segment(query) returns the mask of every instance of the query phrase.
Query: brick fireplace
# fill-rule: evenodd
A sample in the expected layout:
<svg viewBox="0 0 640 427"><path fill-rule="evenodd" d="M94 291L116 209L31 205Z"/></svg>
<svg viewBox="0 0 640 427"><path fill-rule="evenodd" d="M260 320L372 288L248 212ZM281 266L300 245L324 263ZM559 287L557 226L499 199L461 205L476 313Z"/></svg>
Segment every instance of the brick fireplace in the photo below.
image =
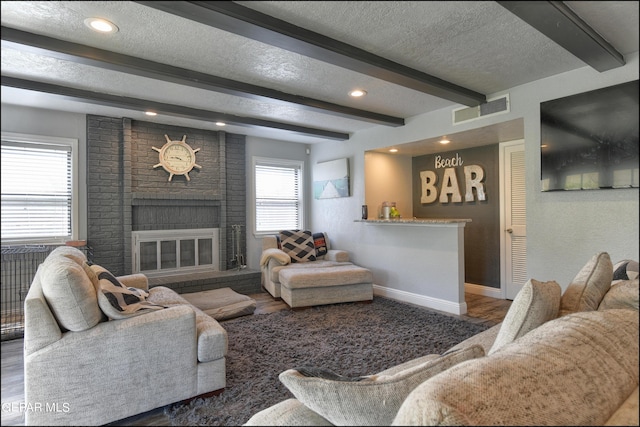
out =
<svg viewBox="0 0 640 427"><path fill-rule="evenodd" d="M104 266L117 275L135 272L134 233L153 230L189 235L196 229L217 229L219 241L217 249L217 274L204 275L199 270L196 281L183 277L181 283L171 282L171 278L162 281L163 285L189 291L206 289L208 277L214 282L222 275L227 283L235 269L232 225L238 224L246 231L245 136L216 131L178 127L129 119L87 115L87 217L88 243L93 249L94 262ZM186 134L186 142L193 148L200 148L197 154L197 162L203 168L191 172L189 181L183 176L175 176L169 182L167 171L152 167L158 163L158 152L151 147L161 147L166 141L165 134L173 140L180 139ZM244 287L258 292L260 288L259 273L243 270L241 280L255 282ZM161 272L151 276L163 277Z"/></svg>

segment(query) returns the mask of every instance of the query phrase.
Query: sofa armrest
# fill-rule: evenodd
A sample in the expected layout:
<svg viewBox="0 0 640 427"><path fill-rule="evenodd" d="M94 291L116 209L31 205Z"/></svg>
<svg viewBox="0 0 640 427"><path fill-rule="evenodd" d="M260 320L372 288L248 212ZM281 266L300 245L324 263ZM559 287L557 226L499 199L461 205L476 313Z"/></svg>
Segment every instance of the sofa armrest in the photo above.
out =
<svg viewBox="0 0 640 427"><path fill-rule="evenodd" d="M324 259L329 261L344 262L349 262L350 260L349 254L347 251L330 249L327 252L324 256Z"/></svg>
<svg viewBox="0 0 640 427"><path fill-rule="evenodd" d="M262 249L263 251L267 249L273 248L278 249L277 237L275 235L272 235L268 236L264 236L262 239Z"/></svg>
<svg viewBox="0 0 640 427"><path fill-rule="evenodd" d="M273 261L277 265L288 265L291 261L291 257L283 251L279 249L275 248L265 249L262 253L260 263L261 267L267 266L271 267Z"/></svg>
<svg viewBox="0 0 640 427"><path fill-rule="evenodd" d="M45 425L68 424L70 418L82 425L92 425L106 419L113 419L113 408L129 408L137 404L142 411L193 396L197 393L197 350L195 313L192 308L185 306L175 306L125 319L103 322L85 331L64 333L61 340L24 357L25 387L25 401L32 404L50 402L55 395L55 402L68 403L69 413L56 414L35 412L27 414L27 425ZM90 407L91 411L83 410Z"/></svg>
<svg viewBox="0 0 640 427"><path fill-rule="evenodd" d="M116 277L124 286L129 287L133 287L144 290L149 290L148 280L147 276L141 273L127 275Z"/></svg>

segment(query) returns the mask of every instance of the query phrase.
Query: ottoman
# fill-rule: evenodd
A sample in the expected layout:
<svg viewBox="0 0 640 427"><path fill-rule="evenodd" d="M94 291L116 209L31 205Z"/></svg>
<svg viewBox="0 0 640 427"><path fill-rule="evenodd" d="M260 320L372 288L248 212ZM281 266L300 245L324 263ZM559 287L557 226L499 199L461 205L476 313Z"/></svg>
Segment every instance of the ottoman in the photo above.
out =
<svg viewBox="0 0 640 427"><path fill-rule="evenodd" d="M281 298L292 308L296 308L338 303L364 301L373 301L373 278L370 270L354 265L348 265L339 265L328 267L309 267L294 269L282 269L279 274L279 278L281 286Z"/></svg>
<svg viewBox="0 0 640 427"><path fill-rule="evenodd" d="M223 288L183 294L180 295L190 303L218 321L225 320L241 316L253 314L256 308L256 301L247 295L240 294L228 287Z"/></svg>

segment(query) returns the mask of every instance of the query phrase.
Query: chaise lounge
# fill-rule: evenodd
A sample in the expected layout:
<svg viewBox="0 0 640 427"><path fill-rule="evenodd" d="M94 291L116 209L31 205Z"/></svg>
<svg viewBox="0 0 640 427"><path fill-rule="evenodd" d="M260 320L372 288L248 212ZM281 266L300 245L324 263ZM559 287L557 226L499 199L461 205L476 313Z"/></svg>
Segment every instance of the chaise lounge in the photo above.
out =
<svg viewBox="0 0 640 427"><path fill-rule="evenodd" d="M335 303L373 301L373 278L370 270L353 264L350 260L348 252L329 248L329 237L324 233L313 234L309 231L293 230L285 230L274 236L263 237L263 248L261 260L263 287L275 298L281 298L292 308L298 308Z"/></svg>

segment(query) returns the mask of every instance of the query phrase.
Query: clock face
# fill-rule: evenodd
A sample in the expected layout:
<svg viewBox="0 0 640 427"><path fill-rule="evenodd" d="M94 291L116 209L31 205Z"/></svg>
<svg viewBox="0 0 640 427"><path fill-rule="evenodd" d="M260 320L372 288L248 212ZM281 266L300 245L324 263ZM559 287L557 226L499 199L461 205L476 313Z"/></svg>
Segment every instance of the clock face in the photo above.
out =
<svg viewBox="0 0 640 427"><path fill-rule="evenodd" d="M193 149L186 143L186 135L179 141L172 141L167 134L165 136L167 142L162 148L152 147L152 149L158 152L160 163L153 166L153 168L162 167L169 173L168 181L171 181L174 175L184 175L187 181L190 181L189 172L194 168L201 169L200 165L196 164L195 155L201 148Z"/></svg>
<svg viewBox="0 0 640 427"><path fill-rule="evenodd" d="M165 165L171 169L177 174L181 174L190 170L194 160L190 149L181 143L177 142L172 144L165 148L163 155Z"/></svg>

